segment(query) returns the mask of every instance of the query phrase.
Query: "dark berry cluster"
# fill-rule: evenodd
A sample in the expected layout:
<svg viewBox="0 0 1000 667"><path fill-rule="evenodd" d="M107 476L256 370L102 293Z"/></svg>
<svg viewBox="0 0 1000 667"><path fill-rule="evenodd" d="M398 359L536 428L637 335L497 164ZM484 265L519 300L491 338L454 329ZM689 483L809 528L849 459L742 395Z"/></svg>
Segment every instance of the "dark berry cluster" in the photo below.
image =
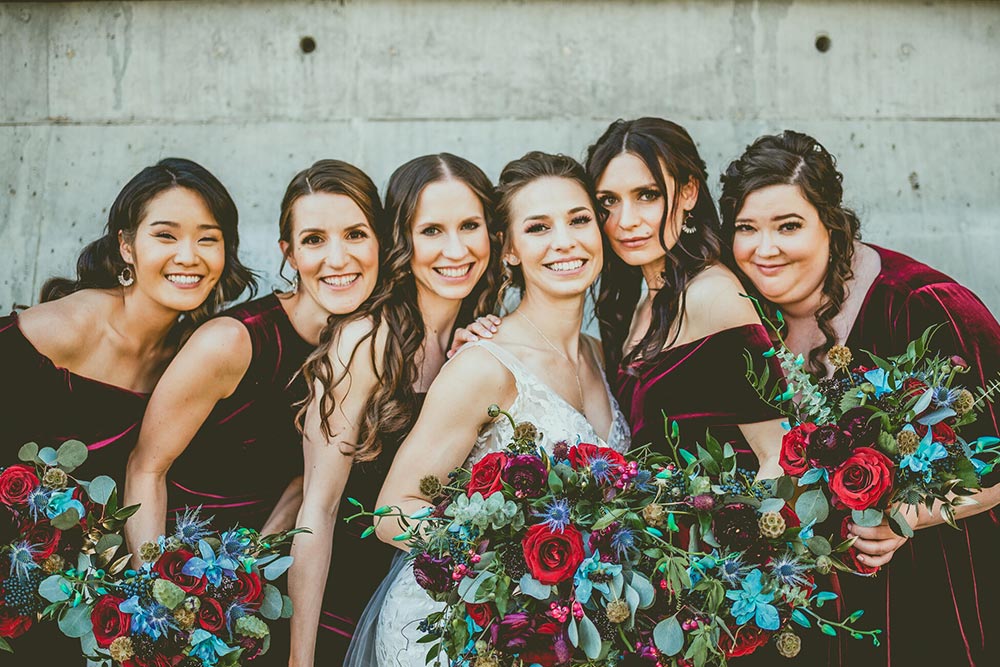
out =
<svg viewBox="0 0 1000 667"><path fill-rule="evenodd" d="M501 551L500 555L500 559L506 573L512 580L517 581L527 572L527 565L524 558L522 550L516 545L511 545Z"/></svg>
<svg viewBox="0 0 1000 667"><path fill-rule="evenodd" d="M13 609L20 615L27 616L44 610L43 600L37 595L37 589L44 576L40 569L34 569L25 577L11 576L4 583L4 601L7 606Z"/></svg>

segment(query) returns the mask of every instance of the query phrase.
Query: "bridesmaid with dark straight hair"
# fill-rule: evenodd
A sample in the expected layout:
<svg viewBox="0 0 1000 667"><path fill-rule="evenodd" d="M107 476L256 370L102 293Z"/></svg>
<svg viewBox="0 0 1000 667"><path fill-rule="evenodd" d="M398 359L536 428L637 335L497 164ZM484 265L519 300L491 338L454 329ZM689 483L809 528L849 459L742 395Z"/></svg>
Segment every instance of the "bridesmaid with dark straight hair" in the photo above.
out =
<svg viewBox="0 0 1000 667"><path fill-rule="evenodd" d="M127 458L135 443L148 396L190 328L214 314L222 304L255 287L252 274L238 260L237 208L222 184L203 167L186 159L170 158L142 170L125 185L110 208L105 234L82 251L77 263L77 279L52 278L43 286L41 304L0 319L0 362L8 388L0 405L0 419L6 432L6 461L14 461L19 445L32 440L42 446L57 446L69 438L85 442L90 457L74 474L86 480L99 475L110 475L122 489ZM79 643L62 635L51 623L34 630L15 644L17 660L27 664L83 665Z"/></svg>
<svg viewBox="0 0 1000 667"><path fill-rule="evenodd" d="M864 350L883 357L904 354L908 344L931 325L942 324L929 346L944 356L958 355L969 365L968 384L986 386L1000 376L1000 324L976 295L946 275L901 253L861 242L859 218L843 204L842 176L832 155L814 138L795 131L759 138L724 172L721 201L723 234L744 284L772 310L780 309L787 324L785 339L790 349L808 359L810 369L821 378L833 371L825 355L834 344L847 345L860 365L875 365L864 357ZM994 629L1000 622L1000 571L995 562L1000 549L1000 525L995 507L1000 499L996 473L983 480L984 490L975 496L978 503L957 508L960 531L943 524L939 511L908 515L917 535L909 541L897 536L885 525L873 529L850 525L864 564L886 570L874 578L840 577L846 613L862 607L869 626L884 628L882 648L846 638L829 647L830 656L806 663L869 667L909 667L927 664L972 667L997 664L999 650ZM1000 412L988 402L966 437L998 434ZM824 642L819 636L807 643Z"/></svg>

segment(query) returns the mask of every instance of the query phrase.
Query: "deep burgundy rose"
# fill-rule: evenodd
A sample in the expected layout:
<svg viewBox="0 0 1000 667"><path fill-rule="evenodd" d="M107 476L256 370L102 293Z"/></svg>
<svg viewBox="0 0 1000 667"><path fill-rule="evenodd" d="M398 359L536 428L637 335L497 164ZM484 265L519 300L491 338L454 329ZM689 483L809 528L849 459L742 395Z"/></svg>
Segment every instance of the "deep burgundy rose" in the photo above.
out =
<svg viewBox="0 0 1000 667"><path fill-rule="evenodd" d="M40 561L52 555L57 549L63 532L53 527L48 521L42 521L31 525L25 536L25 540L35 546L36 559Z"/></svg>
<svg viewBox="0 0 1000 667"><path fill-rule="evenodd" d="M846 412L841 418L838 423L839 428L847 434L851 441L853 447L868 447L874 445L880 432L880 419L872 419L875 413L871 409L864 407L856 407Z"/></svg>
<svg viewBox="0 0 1000 667"><path fill-rule="evenodd" d="M12 639L19 637L26 633L32 627L33 619L31 616L22 616L17 614L16 611L0 603L0 637Z"/></svg>
<svg viewBox="0 0 1000 667"><path fill-rule="evenodd" d="M814 423L803 423L794 427L783 436L779 462L783 470L787 475L799 477L811 467L807 455L807 448L810 434L818 428Z"/></svg>
<svg viewBox="0 0 1000 667"><path fill-rule="evenodd" d="M752 560L762 562L765 557L772 549L769 543L761 538L756 509L740 502L723 507L716 513L714 523L714 533L716 538L735 551L744 551Z"/></svg>
<svg viewBox="0 0 1000 667"><path fill-rule="evenodd" d="M726 633L721 633L718 646L724 651L727 658L739 657L751 654L769 641L772 634L750 624L737 628L731 627L730 631L735 638L735 644Z"/></svg>
<svg viewBox="0 0 1000 667"><path fill-rule="evenodd" d="M893 475L893 465L891 460L883 454L871 448L862 447L854 450L849 458L832 473L830 480L830 488L834 505L839 508L848 508L854 510L864 510L874 506L892 489Z"/></svg>
<svg viewBox="0 0 1000 667"><path fill-rule="evenodd" d="M441 557L437 557L425 552L420 554L414 559L413 570L414 576L418 584L427 591L435 593L443 593L449 591L453 584L451 577L452 557L447 554Z"/></svg>
<svg viewBox="0 0 1000 667"><path fill-rule="evenodd" d="M247 573L242 569L236 569L236 579L233 583L233 594L235 599L253 607L259 605L262 600L263 589L259 574L256 572Z"/></svg>
<svg viewBox="0 0 1000 667"><path fill-rule="evenodd" d="M470 479L466 489L467 494L471 496L478 491L485 498L502 489L501 475L508 458L503 452L495 452L486 455L473 466Z"/></svg>
<svg viewBox="0 0 1000 667"><path fill-rule="evenodd" d="M902 391L905 398L910 399L914 399L922 395L929 388L927 384L915 378L906 378L902 384Z"/></svg>
<svg viewBox="0 0 1000 667"><path fill-rule="evenodd" d="M108 648L117 637L128 634L131 626L131 615L120 611L119 606L125 599L109 595L99 598L93 608L91 614L91 619L93 626L94 636L98 646L102 648Z"/></svg>
<svg viewBox="0 0 1000 667"><path fill-rule="evenodd" d="M244 650L240 656L241 660L251 661L255 658L260 655L264 645L264 640L260 639L243 637L237 637L237 643Z"/></svg>
<svg viewBox="0 0 1000 667"><path fill-rule="evenodd" d="M807 454L812 465L819 467L832 468L842 463L849 453L850 447L850 440L838 426L829 424L816 428L809 436L809 443L807 449Z"/></svg>
<svg viewBox="0 0 1000 667"><path fill-rule="evenodd" d="M198 595L203 594L207 586L207 580L203 577L197 577L183 574L182 570L187 561L194 556L191 551L183 549L171 552L166 552L153 564L153 570L163 578L174 583L188 593Z"/></svg>
<svg viewBox="0 0 1000 667"><path fill-rule="evenodd" d="M547 470L541 459L532 455L516 455L508 461L502 473L502 480L513 487L518 498L534 498L542 495L547 483Z"/></svg>
<svg viewBox="0 0 1000 667"><path fill-rule="evenodd" d="M40 481L35 472L33 467L18 464L9 467L0 474L0 503L10 506L22 506L26 505L30 493L40 485Z"/></svg>
<svg viewBox="0 0 1000 667"><path fill-rule="evenodd" d="M197 621L200 627L212 633L216 633L224 627L225 623L225 614L219 602L214 598L202 598L202 603L197 614Z"/></svg>
<svg viewBox="0 0 1000 667"><path fill-rule="evenodd" d="M178 655L172 659L158 652L147 658L141 658L137 656L123 663L123 667L174 667L183 659L184 655Z"/></svg>
<svg viewBox="0 0 1000 667"><path fill-rule="evenodd" d="M532 620L528 614L523 612L512 612L503 617L499 622L490 627L491 637L491 644L497 647L500 651L510 653L517 653L527 647L530 638L534 630Z"/></svg>
<svg viewBox="0 0 1000 667"><path fill-rule="evenodd" d="M933 441L943 444L954 444L957 440L957 435L952 427L942 421L932 426L932 437ZM921 439L926 435L928 426L917 423L913 425L917 434Z"/></svg>
<svg viewBox="0 0 1000 667"><path fill-rule="evenodd" d="M523 552L527 567L532 576L542 584L551 585L560 583L572 577L585 556L582 537L578 529L572 525L568 526L561 532L554 532L546 524L537 524L529 528L522 542Z"/></svg>
<svg viewBox="0 0 1000 667"><path fill-rule="evenodd" d="M863 564L858 559L859 552L856 548L851 546L846 553L850 561L856 571L862 574L871 574L877 572L880 568ZM840 529L841 540L847 540L850 536L848 531L848 527L851 521L850 517L844 517Z"/></svg>
<svg viewBox="0 0 1000 667"><path fill-rule="evenodd" d="M466 611L471 618L482 628L487 628L495 616L492 605L488 603L466 603Z"/></svg>
<svg viewBox="0 0 1000 667"><path fill-rule="evenodd" d="M518 655L523 664L537 664L543 667L558 667L569 663L572 651L561 626L551 621L544 621L535 623L532 633L529 637L527 646Z"/></svg>

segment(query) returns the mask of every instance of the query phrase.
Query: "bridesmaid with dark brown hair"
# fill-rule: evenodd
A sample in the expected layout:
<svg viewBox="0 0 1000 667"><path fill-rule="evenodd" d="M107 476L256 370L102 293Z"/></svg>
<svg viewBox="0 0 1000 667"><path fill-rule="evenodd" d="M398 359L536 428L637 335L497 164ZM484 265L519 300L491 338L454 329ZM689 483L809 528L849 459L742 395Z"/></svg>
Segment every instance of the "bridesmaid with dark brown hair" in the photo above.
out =
<svg viewBox="0 0 1000 667"><path fill-rule="evenodd" d="M15 460L18 447L31 440L42 446L57 446L69 438L85 442L90 457L74 474L86 480L101 474L111 476L122 489L126 462L138 435L139 425L150 394L184 337L199 323L254 284L252 275L238 260L237 208L223 185L203 167L189 160L170 158L142 170L126 184L111 207L105 234L82 251L77 263L77 280L51 278L42 289L42 304L0 319L0 362L8 388L0 405L0 422L4 423L7 461ZM17 660L26 664L83 665L79 643L63 636L53 624L45 624L15 644Z"/></svg>
<svg viewBox="0 0 1000 667"><path fill-rule="evenodd" d="M771 310L780 309L787 325L785 339L792 352L803 354L815 374L824 378L833 371L825 355L834 344L849 346L857 363L873 366L863 350L885 357L900 354L931 325L943 324L930 343L938 354L959 356L969 365L968 384L986 386L1000 375L1000 324L975 294L939 271L897 252L861 242L859 220L843 203L842 177L832 156L814 137L787 130L780 135L760 137L725 171L721 201L724 237L745 285ZM850 527L864 564L885 570L872 578L840 577L846 613L863 607L868 625L884 629L882 647L844 637L825 657L825 665L903 667L927 664L975 667L998 664L998 647L989 630L1000 624L1000 571L995 562L1000 546L1000 527L996 510L1000 489L992 475L975 503L956 509L961 531L943 524L939 511L908 515L917 533L910 541L897 536L885 525L876 528ZM996 407L988 403L970 435L997 435L999 425Z"/></svg>

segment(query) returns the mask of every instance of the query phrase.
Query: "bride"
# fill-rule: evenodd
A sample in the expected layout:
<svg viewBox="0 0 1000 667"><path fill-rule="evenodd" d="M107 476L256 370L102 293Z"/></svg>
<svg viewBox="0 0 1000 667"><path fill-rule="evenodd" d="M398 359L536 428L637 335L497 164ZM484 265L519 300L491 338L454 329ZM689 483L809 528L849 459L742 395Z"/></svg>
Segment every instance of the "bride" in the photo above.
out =
<svg viewBox="0 0 1000 667"><path fill-rule="evenodd" d="M541 443L549 452L556 442L589 442L623 451L629 447L629 429L606 383L597 341L580 333L586 292L600 274L604 254L596 209L584 169L569 157L534 152L505 166L498 187L498 214L504 233L504 262L509 268L508 283L523 292L521 303L494 340L468 344L442 371L429 390L420 418L395 457L377 505L397 505L408 515L431 503L419 493L420 479L431 474L444 481L452 468L470 466L486 454L504 449L512 435L509 422L489 419L485 410L493 402L508 410L519 421L532 421L541 433ZM420 621L439 607L417 584L408 563L391 574L384 588L385 601L373 600L369 608L380 609L374 640L378 667L425 667L427 644L418 644ZM391 541L400 531L395 522L385 521L378 528L379 539L405 549L402 543Z"/></svg>

